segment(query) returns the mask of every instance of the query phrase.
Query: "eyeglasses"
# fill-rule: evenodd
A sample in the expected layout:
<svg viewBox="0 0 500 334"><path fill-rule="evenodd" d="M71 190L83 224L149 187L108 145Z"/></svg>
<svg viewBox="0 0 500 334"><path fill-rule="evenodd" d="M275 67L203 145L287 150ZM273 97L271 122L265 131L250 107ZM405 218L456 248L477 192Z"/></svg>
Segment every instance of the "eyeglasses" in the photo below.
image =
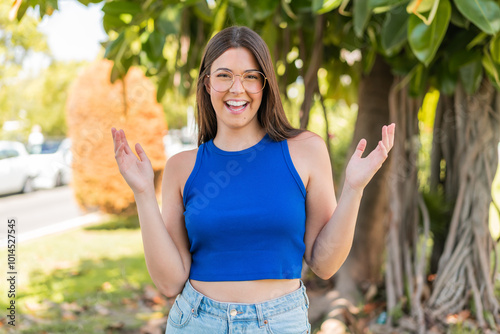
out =
<svg viewBox="0 0 500 334"><path fill-rule="evenodd" d="M235 77L239 76L243 87L248 93L253 93L253 94L261 92L264 89L267 79L262 72L256 71L249 71L245 72L241 75L237 75L228 70L220 69L207 76L210 81L210 85L215 91L223 93L227 92L231 88L234 83Z"/></svg>

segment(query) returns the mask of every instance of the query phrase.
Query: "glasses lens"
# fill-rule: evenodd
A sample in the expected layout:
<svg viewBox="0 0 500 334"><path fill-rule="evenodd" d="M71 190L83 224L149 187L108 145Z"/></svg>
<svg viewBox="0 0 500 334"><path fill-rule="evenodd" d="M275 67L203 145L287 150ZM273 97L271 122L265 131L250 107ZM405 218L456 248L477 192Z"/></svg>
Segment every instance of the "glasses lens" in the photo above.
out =
<svg viewBox="0 0 500 334"><path fill-rule="evenodd" d="M260 72L254 71L250 72L247 72L243 74L242 80L243 86L247 92L252 93L257 93L263 90L265 83L265 79L264 75Z"/></svg>
<svg viewBox="0 0 500 334"><path fill-rule="evenodd" d="M231 86L233 82L233 75L231 72L223 70L219 70L210 75L210 83L213 89L214 89L219 92L224 92L230 89Z"/></svg>
<svg viewBox="0 0 500 334"><path fill-rule="evenodd" d="M246 72L241 76L241 80L243 87L247 92L252 93L258 93L264 89L266 79L262 73L257 71L249 71L251 72ZM234 75L232 72L224 70L218 70L210 75L210 84L213 89L219 92L225 92L229 90L233 84L234 80Z"/></svg>

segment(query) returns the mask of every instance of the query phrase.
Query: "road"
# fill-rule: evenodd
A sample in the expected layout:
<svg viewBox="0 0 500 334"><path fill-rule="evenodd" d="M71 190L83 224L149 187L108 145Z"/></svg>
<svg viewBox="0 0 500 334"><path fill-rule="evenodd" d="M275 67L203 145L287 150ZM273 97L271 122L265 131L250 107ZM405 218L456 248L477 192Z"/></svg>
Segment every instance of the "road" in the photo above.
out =
<svg viewBox="0 0 500 334"><path fill-rule="evenodd" d="M16 233L20 242L85 224L96 222L101 217L97 214L87 214L80 209L77 204L70 186L64 186L48 190L40 190L26 194L19 194L0 197L0 244L5 244L7 236L7 220L15 217L17 229Z"/></svg>

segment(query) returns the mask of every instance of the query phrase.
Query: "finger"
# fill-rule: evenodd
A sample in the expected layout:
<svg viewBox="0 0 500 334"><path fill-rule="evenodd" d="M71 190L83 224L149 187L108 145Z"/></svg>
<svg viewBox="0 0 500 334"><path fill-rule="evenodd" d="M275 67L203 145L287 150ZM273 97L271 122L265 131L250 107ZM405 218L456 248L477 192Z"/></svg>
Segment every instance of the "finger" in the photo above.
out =
<svg viewBox="0 0 500 334"><path fill-rule="evenodd" d="M115 159L117 159L118 160L121 155L122 155L124 150L124 146L123 143L119 145L118 146L115 152Z"/></svg>
<svg viewBox="0 0 500 334"><path fill-rule="evenodd" d="M148 161L148 158L143 148L142 147L138 142L135 146L136 151L141 161Z"/></svg>
<svg viewBox="0 0 500 334"><path fill-rule="evenodd" d="M365 139L364 138L359 141L359 142L354 153L354 155L360 158L361 158L362 155L366 148L367 143Z"/></svg>
<svg viewBox="0 0 500 334"><path fill-rule="evenodd" d="M386 157L387 159L388 154L388 150L384 143L381 141L379 141L377 149L382 153L383 154L381 154L385 161Z"/></svg>
<svg viewBox="0 0 500 334"><path fill-rule="evenodd" d="M394 146L395 130L396 125L397 124L393 123L389 125L388 130L389 142L390 146L389 147L389 151Z"/></svg>
<svg viewBox="0 0 500 334"><path fill-rule="evenodd" d="M129 145L127 141L125 141L124 144L124 150L126 154L133 154L132 150Z"/></svg>
<svg viewBox="0 0 500 334"><path fill-rule="evenodd" d="M115 136L116 138L117 146L118 146L122 143L121 132L123 130L119 129L121 130L116 130Z"/></svg>
<svg viewBox="0 0 500 334"><path fill-rule="evenodd" d="M111 129L112 136L114 147L114 148L115 153L117 148L116 137L116 130L113 126Z"/></svg>
<svg viewBox="0 0 500 334"><path fill-rule="evenodd" d="M389 145L388 130L388 126L384 125L382 128L382 142L384 146L388 149L389 149Z"/></svg>
<svg viewBox="0 0 500 334"><path fill-rule="evenodd" d="M379 141L378 145L376 149L377 153L378 161L379 168L381 166L383 162L387 159L388 155L388 150L385 145L382 141Z"/></svg>
<svg viewBox="0 0 500 334"><path fill-rule="evenodd" d="M133 154L133 153L130 147L126 138L126 137L125 133L123 129L120 130L121 141L124 145L124 150L126 154Z"/></svg>
<svg viewBox="0 0 500 334"><path fill-rule="evenodd" d="M366 158L371 160L374 166L377 166L377 168L380 168L386 159L388 155L388 152L385 146L382 142L380 140L377 146Z"/></svg>

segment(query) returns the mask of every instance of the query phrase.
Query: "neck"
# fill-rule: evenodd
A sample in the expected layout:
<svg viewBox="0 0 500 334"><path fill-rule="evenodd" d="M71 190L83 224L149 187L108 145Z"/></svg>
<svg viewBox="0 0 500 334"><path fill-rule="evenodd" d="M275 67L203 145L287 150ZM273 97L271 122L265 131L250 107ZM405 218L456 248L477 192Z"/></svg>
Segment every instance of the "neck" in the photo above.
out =
<svg viewBox="0 0 500 334"><path fill-rule="evenodd" d="M246 149L255 145L265 136L266 132L262 127L257 128L259 129L254 129L251 131L247 129L237 129L239 130L230 129L218 130L218 131L214 139L214 145L223 150L228 151L238 151Z"/></svg>

